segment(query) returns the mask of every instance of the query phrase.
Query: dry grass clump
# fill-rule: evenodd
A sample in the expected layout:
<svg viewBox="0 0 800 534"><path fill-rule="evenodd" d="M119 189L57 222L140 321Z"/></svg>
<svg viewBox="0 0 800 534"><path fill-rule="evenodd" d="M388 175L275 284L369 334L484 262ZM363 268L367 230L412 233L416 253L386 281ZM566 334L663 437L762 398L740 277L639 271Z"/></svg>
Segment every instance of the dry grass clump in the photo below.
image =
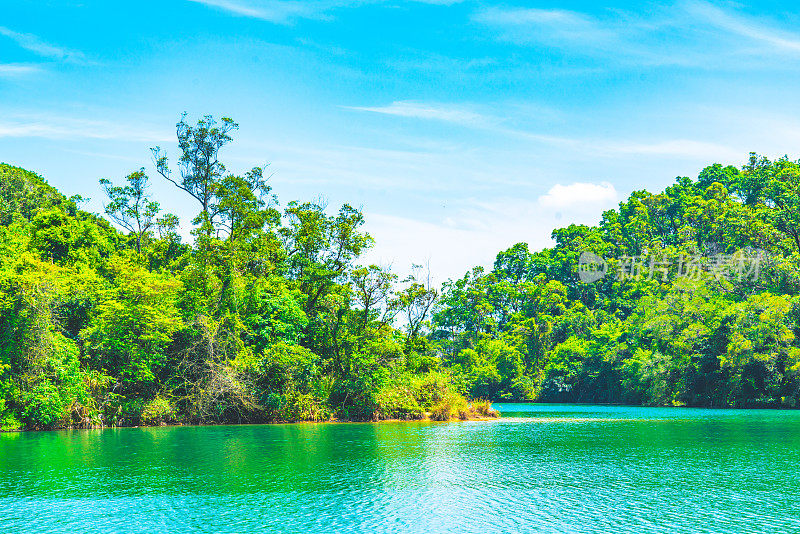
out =
<svg viewBox="0 0 800 534"><path fill-rule="evenodd" d="M476 400L470 403L461 395L452 394L445 397L438 403L432 407L429 416L431 420L438 421L464 420L477 419L492 417L499 417L499 412L491 407L491 402L483 400Z"/></svg>
<svg viewBox="0 0 800 534"><path fill-rule="evenodd" d="M489 417L496 418L500 416L499 411L491 407L491 401L479 399L476 399L470 404L474 411L476 413L481 417Z"/></svg>

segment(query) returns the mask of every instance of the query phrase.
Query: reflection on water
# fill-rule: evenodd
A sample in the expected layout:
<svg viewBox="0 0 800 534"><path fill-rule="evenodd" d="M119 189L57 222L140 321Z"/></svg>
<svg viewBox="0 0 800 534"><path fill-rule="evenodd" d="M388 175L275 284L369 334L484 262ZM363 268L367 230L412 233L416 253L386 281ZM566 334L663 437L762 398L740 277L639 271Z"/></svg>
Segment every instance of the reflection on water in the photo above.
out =
<svg viewBox="0 0 800 534"><path fill-rule="evenodd" d="M328 424L154 428L0 434L0 529L4 532L119 532L140 531L255 532L500 532L800 532L800 412L753 410L742 411L554 405L499 405L504 417L491 422L434 423Z"/></svg>

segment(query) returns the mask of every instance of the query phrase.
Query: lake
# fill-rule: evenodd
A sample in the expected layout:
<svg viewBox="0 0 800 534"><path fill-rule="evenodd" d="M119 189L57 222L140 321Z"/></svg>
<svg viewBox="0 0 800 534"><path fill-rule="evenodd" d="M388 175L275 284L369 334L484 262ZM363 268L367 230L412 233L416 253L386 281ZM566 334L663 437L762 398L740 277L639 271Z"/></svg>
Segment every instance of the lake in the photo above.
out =
<svg viewBox="0 0 800 534"><path fill-rule="evenodd" d="M0 434L0 532L278 532L311 534L323 532L503 533L522 532L800 532L800 411L720 410L559 405L500 404L503 417L497 421L442 423L316 424L138 428Z"/></svg>

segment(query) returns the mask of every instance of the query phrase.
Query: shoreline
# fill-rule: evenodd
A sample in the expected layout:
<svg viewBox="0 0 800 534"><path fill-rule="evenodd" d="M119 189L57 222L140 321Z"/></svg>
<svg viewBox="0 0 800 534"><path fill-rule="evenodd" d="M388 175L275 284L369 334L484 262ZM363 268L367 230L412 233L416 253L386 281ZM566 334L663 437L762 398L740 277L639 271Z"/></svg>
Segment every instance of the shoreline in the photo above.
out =
<svg viewBox="0 0 800 534"><path fill-rule="evenodd" d="M395 423L431 423L440 424L466 422L482 422L495 421L501 419L501 415L498 411L496 416L486 416L463 418L456 418L445 420L437 420L430 417L415 419L400 419L396 418L375 420L349 420L333 419L314 421L310 420L292 421L253 422L187 423L178 423L151 425L127 425L113 426L107 425L83 427L79 426L47 429L32 429L24 428L8 430L0 430L0 434L40 432L51 432L116 429L174 428L182 427L257 426L288 425L333 424L370 424Z"/></svg>

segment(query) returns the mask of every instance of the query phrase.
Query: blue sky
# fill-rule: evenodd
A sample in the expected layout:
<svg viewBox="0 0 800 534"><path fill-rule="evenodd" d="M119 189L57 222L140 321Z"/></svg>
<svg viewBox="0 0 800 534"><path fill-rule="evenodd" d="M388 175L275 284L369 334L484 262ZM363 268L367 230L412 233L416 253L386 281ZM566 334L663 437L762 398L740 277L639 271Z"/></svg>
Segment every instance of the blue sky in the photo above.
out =
<svg viewBox="0 0 800 534"><path fill-rule="evenodd" d="M324 198L332 208L344 202L362 207L377 245L366 260L389 264L402 273L413 263L428 263L437 279L460 275L475 264L490 265L497 251L524 240L534 249L549 245L550 230L574 222L597 223L601 213L637 189L661 190L679 175L693 176L710 162L741 164L751 150L770 156L800 157L800 13L790 2L726 3L561 2L391 1L182 0L155 2L0 1L0 160L35 170L67 194L90 196L89 210L103 210L98 178L117 180L141 166L150 167L149 146L161 145L174 155L174 125L183 110L194 118L207 113L230 116L241 124L236 143L223 154L233 172L269 162L273 188L283 202ZM153 177L153 192L164 208L190 220L195 207L170 185Z"/></svg>

